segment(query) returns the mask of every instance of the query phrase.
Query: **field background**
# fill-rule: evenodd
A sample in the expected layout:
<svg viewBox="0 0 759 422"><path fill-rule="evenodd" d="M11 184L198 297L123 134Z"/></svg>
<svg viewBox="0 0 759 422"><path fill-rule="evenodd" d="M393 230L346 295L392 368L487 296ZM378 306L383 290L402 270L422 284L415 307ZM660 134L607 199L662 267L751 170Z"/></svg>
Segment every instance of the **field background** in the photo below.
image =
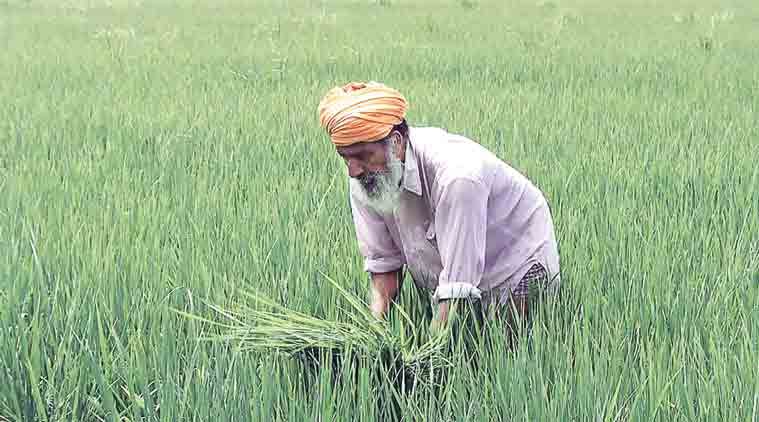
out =
<svg viewBox="0 0 759 422"><path fill-rule="evenodd" d="M408 420L759 420L759 3L754 1L450 0L428 1L37 1L0 0L0 421L65 420L372 420L376 402L393 389L372 384L364 371L355 384L333 387L327 367L307 389L300 366L282 357L237 353L231 345L197 342L207 327L173 314L170 308L211 316L203 301L230 306L237 287L255 287L296 309L335 318L340 300L319 273L324 272L364 297L367 287L350 222L345 171L319 126L315 107L327 88L353 80L380 80L401 90L410 100L410 124L440 126L476 139L535 181L548 197L554 213L563 266L565 305L538 323L531 348L524 344L516 355L485 358L478 372L456 369L439 397L421 390L399 402ZM407 288L406 304L416 293Z"/></svg>

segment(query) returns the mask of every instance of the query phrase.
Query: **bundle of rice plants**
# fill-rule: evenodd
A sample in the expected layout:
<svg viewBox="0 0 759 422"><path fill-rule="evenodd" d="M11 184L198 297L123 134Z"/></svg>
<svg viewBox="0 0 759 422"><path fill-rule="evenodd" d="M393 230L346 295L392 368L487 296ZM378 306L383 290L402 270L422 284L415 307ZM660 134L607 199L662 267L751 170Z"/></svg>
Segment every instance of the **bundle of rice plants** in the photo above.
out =
<svg viewBox="0 0 759 422"><path fill-rule="evenodd" d="M307 314L280 304L260 292L247 289L240 289L240 300L231 310L209 303L205 304L221 317L223 322L216 321L174 309L176 313L219 327L218 333L204 338L208 340L232 342L239 350L261 353L281 353L301 360L313 365L326 356L331 356L334 362L347 358L380 365L395 378L395 382L408 382L419 379L419 375L451 366L446 354L447 338L445 330L423 337L419 333L426 332L418 328L401 305L396 304L393 309L400 316L401 330L397 335L387 320L375 318L365 302L330 278L325 277L348 306L338 306L340 319L326 319Z"/></svg>

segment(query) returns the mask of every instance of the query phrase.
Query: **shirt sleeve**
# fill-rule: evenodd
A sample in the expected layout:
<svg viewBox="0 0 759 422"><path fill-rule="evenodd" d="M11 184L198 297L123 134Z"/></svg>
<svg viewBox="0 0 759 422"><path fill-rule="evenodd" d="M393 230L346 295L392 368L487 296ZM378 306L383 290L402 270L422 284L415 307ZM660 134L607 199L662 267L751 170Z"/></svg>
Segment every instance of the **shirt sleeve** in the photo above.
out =
<svg viewBox="0 0 759 422"><path fill-rule="evenodd" d="M350 201L359 249L364 259L364 271L371 273L384 273L399 270L405 263L402 252L393 239L383 218L371 209L360 203L351 195Z"/></svg>
<svg viewBox="0 0 759 422"><path fill-rule="evenodd" d="M479 286L483 275L485 262L487 215L489 189L482 182L469 178L456 178L442 188L435 213L435 223L437 235L437 241L443 268L439 277L435 298L480 297Z"/></svg>

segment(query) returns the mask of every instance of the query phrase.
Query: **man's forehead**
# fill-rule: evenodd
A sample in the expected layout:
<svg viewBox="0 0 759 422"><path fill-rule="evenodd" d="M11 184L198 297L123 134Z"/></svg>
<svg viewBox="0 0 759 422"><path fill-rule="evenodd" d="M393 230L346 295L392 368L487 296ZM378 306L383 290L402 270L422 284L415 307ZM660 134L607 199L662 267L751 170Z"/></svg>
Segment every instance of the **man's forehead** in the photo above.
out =
<svg viewBox="0 0 759 422"><path fill-rule="evenodd" d="M350 155L359 154L366 151L370 151L376 148L377 144L375 143L358 143L353 145L337 147L336 149L339 155Z"/></svg>

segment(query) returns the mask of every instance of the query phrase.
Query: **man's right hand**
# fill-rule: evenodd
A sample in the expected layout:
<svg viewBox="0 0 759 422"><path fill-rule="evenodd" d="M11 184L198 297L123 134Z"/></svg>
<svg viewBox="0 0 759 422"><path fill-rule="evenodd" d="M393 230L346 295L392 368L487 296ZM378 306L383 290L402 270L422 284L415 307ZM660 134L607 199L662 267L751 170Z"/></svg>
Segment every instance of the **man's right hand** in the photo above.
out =
<svg viewBox="0 0 759 422"><path fill-rule="evenodd" d="M372 273L371 278L371 285L372 299L370 307L372 314L378 318L384 318L388 311L393 301L395 301L401 286L402 281L400 280L401 270L385 273Z"/></svg>

